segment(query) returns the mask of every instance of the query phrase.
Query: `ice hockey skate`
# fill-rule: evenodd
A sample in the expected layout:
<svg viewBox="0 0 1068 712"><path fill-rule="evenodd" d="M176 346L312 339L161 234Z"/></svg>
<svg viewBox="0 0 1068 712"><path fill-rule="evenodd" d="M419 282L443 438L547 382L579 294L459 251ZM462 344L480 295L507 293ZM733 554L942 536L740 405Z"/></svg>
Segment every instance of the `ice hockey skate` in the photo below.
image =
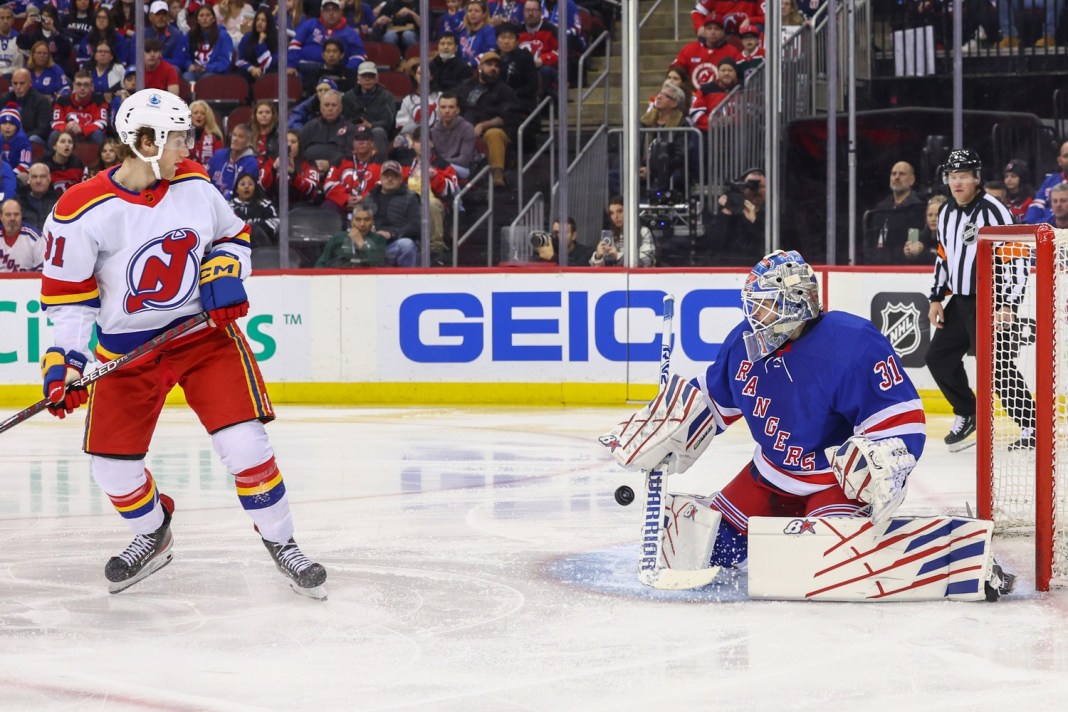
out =
<svg viewBox="0 0 1068 712"><path fill-rule="evenodd" d="M279 570L289 579L290 586L296 593L319 600L326 600L327 594L324 584L327 576L325 568L320 564L312 561L303 554L292 537L286 543L277 543L263 539L264 544L270 553Z"/></svg>
<svg viewBox="0 0 1068 712"><path fill-rule="evenodd" d="M123 591L167 565L172 559L173 555L171 551L173 540L170 529L174 501L161 493L160 504L164 514L164 520L160 527L150 534L144 535L138 534L121 554L110 559L105 566L105 575L109 582L109 592L113 594Z"/></svg>
<svg viewBox="0 0 1068 712"><path fill-rule="evenodd" d="M957 452L975 445L976 418L974 415L966 416L956 415L949 433L945 436L944 440L950 452Z"/></svg>
<svg viewBox="0 0 1068 712"><path fill-rule="evenodd" d="M1005 572L1001 566L995 560L991 567L990 577L985 583L984 587L987 602L996 602L1004 595L1011 594L1015 589L1016 575Z"/></svg>

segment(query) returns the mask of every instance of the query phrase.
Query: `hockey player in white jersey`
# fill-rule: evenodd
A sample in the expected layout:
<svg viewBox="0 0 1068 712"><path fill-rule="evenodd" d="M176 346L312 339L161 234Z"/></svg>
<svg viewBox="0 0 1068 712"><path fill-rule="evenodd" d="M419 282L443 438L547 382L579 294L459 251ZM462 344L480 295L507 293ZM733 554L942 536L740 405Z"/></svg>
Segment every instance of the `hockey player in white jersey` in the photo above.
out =
<svg viewBox="0 0 1068 712"><path fill-rule="evenodd" d="M770 525L781 541L804 534L821 535L819 527L831 517L864 519L864 542L873 541L872 550L881 552L878 538L887 531L909 532L891 516L904 499L908 478L925 445L925 417L921 401L889 342L868 320L843 312L822 312L815 273L796 251L767 254L751 271L741 292L744 319L726 338L714 364L690 382L675 375L656 399L600 439L624 467L668 474L686 471L719 432L744 418L757 445L752 459L722 490L707 497L666 493L663 509L667 521L658 535L659 568L693 570L735 566L750 558L750 518L784 518ZM959 546L947 533L946 550L915 566L918 574L941 567L933 584L920 592L911 580L900 596L959 596L967 601L1011 589L989 555L990 524L962 518L944 525L950 533L968 527L973 539ZM829 587L834 600L875 599L898 587L868 570L854 581ZM965 567L958 563L966 558L957 549L976 543L975 538L987 542L966 552L979 563ZM859 538L848 547L828 546L815 550L863 551ZM702 584L712 579L674 575L664 579ZM892 563L890 579L900 582L902 563ZM850 566L874 563L888 551ZM819 559L822 566L832 568L841 562ZM656 586L656 572L645 581ZM656 508L647 505L647 520ZM643 537L643 555L650 544Z"/></svg>
<svg viewBox="0 0 1068 712"><path fill-rule="evenodd" d="M46 248L41 300L54 327L54 344L42 361L45 396L55 404L48 409L60 419L88 401L83 448L90 456L92 475L135 535L128 548L108 561L104 571L112 593L124 590L171 561L173 500L161 492L145 464L145 456L167 393L178 383L211 438L213 448L234 478L238 497L275 562L296 592L324 599L325 568L307 558L296 545L287 492L263 425L275 417L254 356L235 320L247 314L248 303L243 281L251 272L249 230L210 183L202 167L187 159L193 138L189 109L181 99L167 92L148 89L124 99L114 119L123 148L121 164L65 191L44 225ZM94 383L91 393L67 387L82 375L92 328L97 330L99 359L112 360L204 310L211 316L208 324Z"/></svg>

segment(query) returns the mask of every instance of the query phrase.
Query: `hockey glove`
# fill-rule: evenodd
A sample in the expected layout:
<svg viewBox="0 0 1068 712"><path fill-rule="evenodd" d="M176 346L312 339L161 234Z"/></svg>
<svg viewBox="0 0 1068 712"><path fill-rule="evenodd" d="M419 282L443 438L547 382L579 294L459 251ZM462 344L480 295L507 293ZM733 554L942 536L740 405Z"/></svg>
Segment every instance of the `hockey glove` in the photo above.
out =
<svg viewBox="0 0 1068 712"><path fill-rule="evenodd" d="M873 523L878 524L890 517L903 501L907 491L907 477L916 464L916 460L900 438L895 437L874 441L862 436L853 436L837 448L827 448L826 453L839 484L847 497L871 505Z"/></svg>
<svg viewBox="0 0 1068 712"><path fill-rule="evenodd" d="M88 391L85 387L66 388L82 377L87 361L84 355L75 351L66 352L57 346L47 349L41 363L45 397L49 402L48 409L51 414L61 419L88 401Z"/></svg>
<svg viewBox="0 0 1068 712"><path fill-rule="evenodd" d="M212 325L223 328L247 314L249 309L247 297L240 275L242 266L237 258L223 251L213 251L207 255L201 265L199 290L203 307L209 314Z"/></svg>

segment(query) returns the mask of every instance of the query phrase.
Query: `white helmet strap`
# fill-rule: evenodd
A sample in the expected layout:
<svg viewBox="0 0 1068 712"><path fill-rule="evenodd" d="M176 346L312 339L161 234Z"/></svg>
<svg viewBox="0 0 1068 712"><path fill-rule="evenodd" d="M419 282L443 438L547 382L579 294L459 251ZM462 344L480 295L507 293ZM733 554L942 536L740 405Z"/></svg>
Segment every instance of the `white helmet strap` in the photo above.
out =
<svg viewBox="0 0 1068 712"><path fill-rule="evenodd" d="M149 164L157 181L162 179L158 163L163 151L168 132L158 129L154 129L156 139L154 143L159 149L155 155L147 157L140 152L137 145L137 136L135 133L134 140L128 145L133 153L141 160Z"/></svg>

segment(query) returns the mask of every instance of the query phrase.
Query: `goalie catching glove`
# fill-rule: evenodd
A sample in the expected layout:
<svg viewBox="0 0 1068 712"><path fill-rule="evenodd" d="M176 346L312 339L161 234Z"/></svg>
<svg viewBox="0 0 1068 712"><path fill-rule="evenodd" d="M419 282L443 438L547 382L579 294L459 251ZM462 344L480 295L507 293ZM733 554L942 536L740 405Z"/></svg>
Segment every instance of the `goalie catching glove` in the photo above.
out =
<svg viewBox="0 0 1068 712"><path fill-rule="evenodd" d="M669 474L685 472L704 451L716 433L716 422L698 387L676 374L653 401L621 423L610 433L598 438L620 465L629 470L659 470Z"/></svg>
<svg viewBox="0 0 1068 712"><path fill-rule="evenodd" d="M86 356L76 351L65 351L61 348L53 347L46 350L41 362L44 396L49 402L47 408L51 414L61 419L88 401L88 390L83 387L67 389L69 385L81 379L87 362Z"/></svg>
<svg viewBox="0 0 1068 712"><path fill-rule="evenodd" d="M873 522L879 524L893 514L903 501L907 491L907 477L916 464L916 459L909 451L901 438L895 437L874 441L862 436L853 436L836 448L827 448L826 454L838 482L847 497L871 505Z"/></svg>
<svg viewBox="0 0 1068 712"><path fill-rule="evenodd" d="M208 253L201 266L199 291L204 310L208 312L212 323L219 328L223 328L238 319L247 315L249 308L247 296L240 276L241 264L237 258L223 251L218 250Z"/></svg>

